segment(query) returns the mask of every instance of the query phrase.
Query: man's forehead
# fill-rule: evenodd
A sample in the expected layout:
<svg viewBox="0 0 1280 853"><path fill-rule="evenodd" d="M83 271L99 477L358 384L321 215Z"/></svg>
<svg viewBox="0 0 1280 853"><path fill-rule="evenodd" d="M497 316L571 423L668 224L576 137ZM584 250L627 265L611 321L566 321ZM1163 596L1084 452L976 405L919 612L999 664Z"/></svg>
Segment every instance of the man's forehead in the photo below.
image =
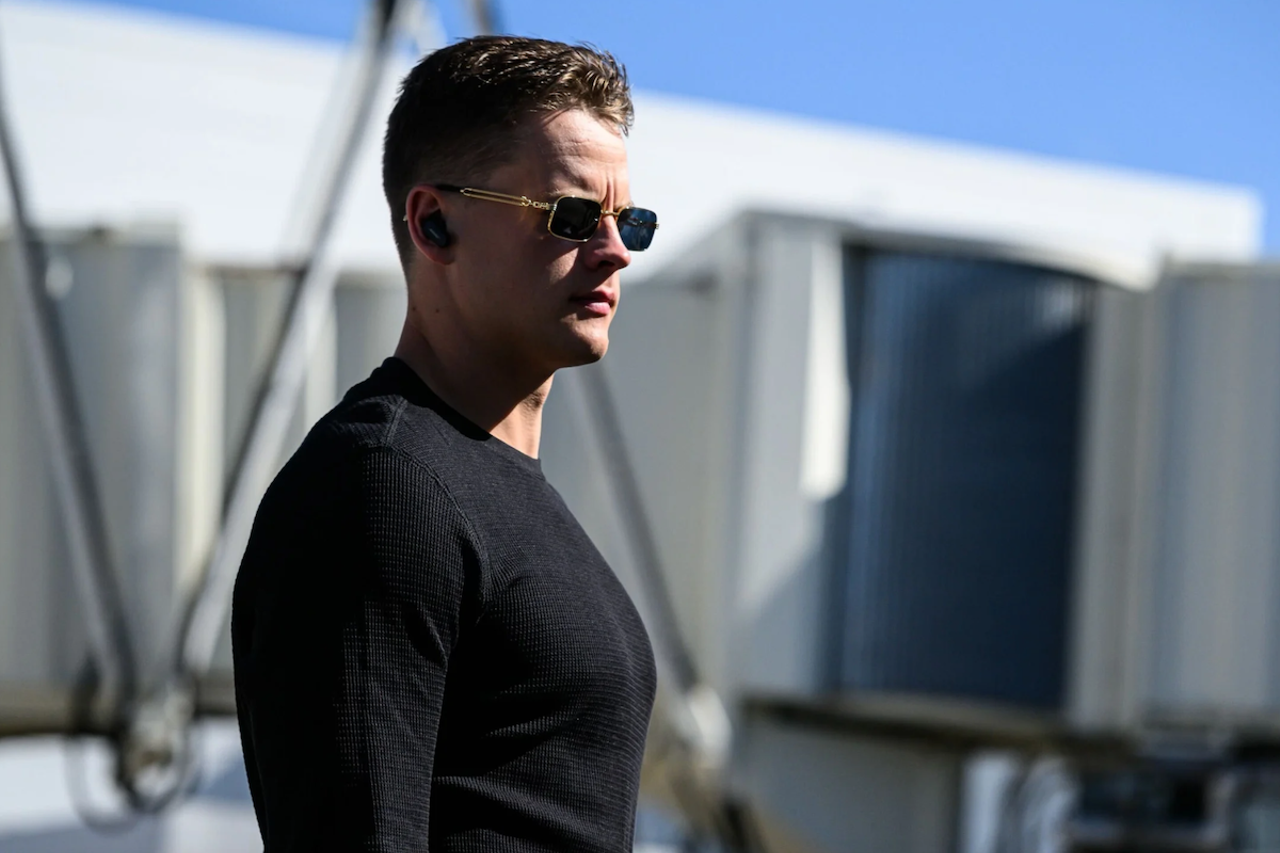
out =
<svg viewBox="0 0 1280 853"><path fill-rule="evenodd" d="M521 137L524 144L546 157L562 157L568 159L600 160L604 162L625 161L626 153L625 142L620 132L583 111L575 110L556 113L530 122L528 126L522 129Z"/></svg>
<svg viewBox="0 0 1280 853"><path fill-rule="evenodd" d="M519 128L513 144L513 158L495 171L494 177L516 177L521 175L527 180L535 180L545 188L592 187L602 182L615 183L626 179L627 155L624 138L620 132L583 110L571 110L548 115L531 117Z"/></svg>

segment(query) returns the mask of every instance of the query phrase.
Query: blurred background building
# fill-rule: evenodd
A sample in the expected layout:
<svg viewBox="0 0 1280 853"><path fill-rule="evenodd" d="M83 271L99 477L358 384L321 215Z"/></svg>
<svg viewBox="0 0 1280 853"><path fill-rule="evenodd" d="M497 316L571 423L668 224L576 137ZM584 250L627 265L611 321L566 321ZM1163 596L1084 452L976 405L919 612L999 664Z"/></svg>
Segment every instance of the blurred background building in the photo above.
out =
<svg viewBox="0 0 1280 853"><path fill-rule="evenodd" d="M774 8L713 4L701 36L677 26L632 61L628 40L662 27L661 14L617 9L620 45L565 21L601 13L482 3L208 4L204 3L0 3L0 78L10 139L46 257L33 267L14 226L0 246L0 851L230 851L259 849L233 721L219 566L235 566L238 516L317 417L392 350L404 299L379 181L380 130L398 79L421 52L485 27L599 42L629 63L640 89L629 148L635 199L661 213L659 240L633 264L605 363L560 376L546 414L543 467L634 594L654 637L663 681L650 742L638 836L641 847L762 851L1257 851L1280 848L1280 387L1280 268L1265 260L1280 244L1263 202L1280 189L1276 160L1259 157L1267 115L1217 144L1223 171L1189 178L1081 161L1014 133L990 146L1030 96L1016 81L986 103L990 124L958 122L953 142L900 132L930 130L891 117L920 84L898 74L877 95L794 82L792 64L835 75L829 31L843 27L860 46L876 22L833 9L792 10L819 32L789 55L763 34L736 96L722 70L675 80L656 70L682 50L715 58ZM40 392L61 379L79 414L101 505L102 554L58 487L59 458ZM1167 98L1213 109L1224 70L1172 73ZM1226 50L1249 72L1260 41L1223 16L1223 34L1187 62ZM68 363L43 370L33 325L40 304L53 311ZM1011 47L1017 14L991 33L991 53L1031 65L1030 29ZM858 98L893 132L834 121ZM1174 37L1168 18L1156 18L1151 34ZM1241 13L1279 24L1262 6Z"/></svg>

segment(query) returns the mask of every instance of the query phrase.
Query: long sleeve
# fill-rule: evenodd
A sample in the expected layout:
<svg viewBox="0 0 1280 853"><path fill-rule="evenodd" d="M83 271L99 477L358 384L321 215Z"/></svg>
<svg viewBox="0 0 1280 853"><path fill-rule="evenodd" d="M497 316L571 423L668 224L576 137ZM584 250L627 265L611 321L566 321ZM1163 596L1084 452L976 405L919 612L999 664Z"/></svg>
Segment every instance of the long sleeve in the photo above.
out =
<svg viewBox="0 0 1280 853"><path fill-rule="evenodd" d="M426 469L393 449L361 451L327 478L268 495L259 514L238 582L233 634L237 645L238 698L250 775L268 853L309 850L428 851L433 758L450 657L463 626L479 609L481 560L472 534L450 496Z"/></svg>

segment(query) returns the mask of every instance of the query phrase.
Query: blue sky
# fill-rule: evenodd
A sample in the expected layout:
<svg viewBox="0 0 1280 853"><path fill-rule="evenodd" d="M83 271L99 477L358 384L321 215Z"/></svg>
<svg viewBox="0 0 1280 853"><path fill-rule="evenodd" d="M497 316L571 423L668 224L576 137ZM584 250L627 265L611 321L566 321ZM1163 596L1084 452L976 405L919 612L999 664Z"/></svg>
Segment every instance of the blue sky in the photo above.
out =
<svg viewBox="0 0 1280 853"><path fill-rule="evenodd" d="M505 31L572 41L585 40L610 50L626 63L635 86L841 122L1254 187L1267 207L1266 253L1280 257L1280 0L795 0L786 3L665 0L613 3L534 0L497 0ZM149 8L331 39L349 38L363 10L361 0L109 0L114 4ZM465 0L437 0L450 36L469 35Z"/></svg>

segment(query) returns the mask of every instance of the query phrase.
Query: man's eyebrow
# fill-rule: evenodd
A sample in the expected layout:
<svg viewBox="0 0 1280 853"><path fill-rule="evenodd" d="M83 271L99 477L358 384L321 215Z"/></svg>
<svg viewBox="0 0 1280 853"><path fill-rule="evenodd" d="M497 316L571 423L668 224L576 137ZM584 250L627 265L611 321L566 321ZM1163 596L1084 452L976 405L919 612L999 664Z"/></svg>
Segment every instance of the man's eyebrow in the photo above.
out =
<svg viewBox="0 0 1280 853"><path fill-rule="evenodd" d="M564 197L575 197L593 200L600 202L603 206L603 201L595 192L591 191L580 185L576 185L566 189L555 189L549 192L548 196L552 201ZM634 206L634 200L629 196L627 201L618 204L616 209L622 209Z"/></svg>
<svg viewBox="0 0 1280 853"><path fill-rule="evenodd" d="M582 185L555 185L559 187L551 192L554 197L568 196L574 196L584 198L595 198L595 194Z"/></svg>

